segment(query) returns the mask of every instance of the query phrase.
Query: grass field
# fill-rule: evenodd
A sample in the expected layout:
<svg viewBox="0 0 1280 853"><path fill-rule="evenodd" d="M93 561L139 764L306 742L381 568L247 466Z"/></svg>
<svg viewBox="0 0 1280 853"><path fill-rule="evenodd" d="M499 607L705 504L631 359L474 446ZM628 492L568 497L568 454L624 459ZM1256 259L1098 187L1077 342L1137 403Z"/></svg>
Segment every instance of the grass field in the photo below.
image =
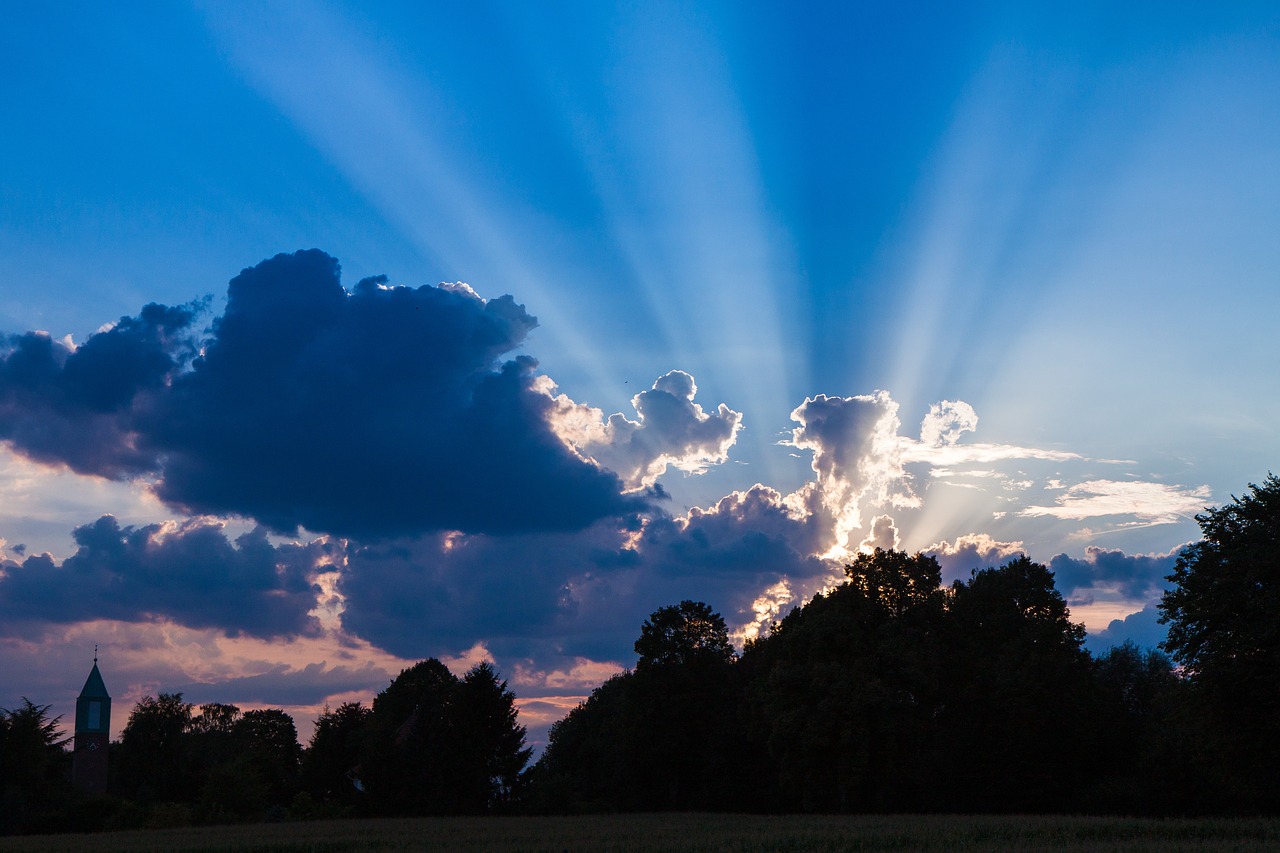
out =
<svg viewBox="0 0 1280 853"><path fill-rule="evenodd" d="M427 851L555 853L681 851L789 851L815 853L822 851L1209 851L1280 850L1280 819L1150 820L1084 817L860 816L853 817L669 814L610 816L410 819L267 824L90 834L0 838L0 851L68 851L183 851L289 853L326 853L340 851Z"/></svg>

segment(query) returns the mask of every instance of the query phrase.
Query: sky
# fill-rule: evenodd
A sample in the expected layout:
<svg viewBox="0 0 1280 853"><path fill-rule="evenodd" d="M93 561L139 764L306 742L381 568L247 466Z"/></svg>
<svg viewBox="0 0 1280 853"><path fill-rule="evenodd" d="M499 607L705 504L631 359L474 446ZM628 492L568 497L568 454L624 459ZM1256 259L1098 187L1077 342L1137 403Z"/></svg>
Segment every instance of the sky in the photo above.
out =
<svg viewBox="0 0 1280 853"><path fill-rule="evenodd" d="M1271 4L1154 4L572 3L205 3L13 4L0 31L0 705L28 698L69 716L97 645L118 733L134 701L164 689L194 701L289 709L305 739L320 708L370 698L410 663L434 655L459 671L491 659L516 693L533 741L607 676L635 663L631 647L648 612L690 598L721 611L740 644L840 577L852 554L878 546L936 554L948 583L1022 552L1050 566L1091 648L1160 641L1155 609L1179 548L1198 537L1194 515L1263 479L1280 458L1280 240L1280 15Z"/></svg>

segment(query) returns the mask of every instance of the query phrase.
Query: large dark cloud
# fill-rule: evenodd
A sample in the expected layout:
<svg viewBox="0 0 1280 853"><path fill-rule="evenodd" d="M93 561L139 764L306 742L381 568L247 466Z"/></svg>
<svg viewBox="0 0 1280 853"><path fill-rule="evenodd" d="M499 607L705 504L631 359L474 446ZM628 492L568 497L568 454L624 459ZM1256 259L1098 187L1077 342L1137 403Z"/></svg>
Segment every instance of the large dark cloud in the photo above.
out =
<svg viewBox="0 0 1280 853"><path fill-rule="evenodd" d="M1100 591L1130 601L1151 601L1167 587L1166 577L1171 573L1180 547L1163 554L1127 554L1121 551L1088 545L1082 559L1062 553L1052 556L1047 565L1053 571L1056 589L1067 598L1081 601ZM952 543L944 541L925 550L939 560L943 573L944 582L967 578L971 571L1001 565L1025 550L1021 542L1001 542L983 534L971 534L959 537Z"/></svg>
<svg viewBox="0 0 1280 853"><path fill-rule="evenodd" d="M120 526L112 516L106 516L74 530L77 551L60 564L47 554L28 557L20 563L0 560L0 623L20 632L23 623L71 623L98 618L132 622L166 619L194 628L215 628L229 635L248 635L263 638L285 637L314 632L319 627L309 613L316 604L315 572L334 556L326 543L272 545L260 527L230 542L219 525L198 521L177 525Z"/></svg>
<svg viewBox="0 0 1280 853"><path fill-rule="evenodd" d="M627 661L642 620L658 607L691 597L709 601L735 625L751 620L754 596L783 577L800 583L830 573L831 564L810 555L824 536L825 520L790 509L776 491L759 485L678 519L658 514L630 514L604 519L581 531L493 535L450 532L364 542L326 538L307 544L271 544L261 527L229 543L221 527L205 521L123 528L109 515L75 530L76 553L61 563L46 555L0 563L0 622L19 632L34 624L68 624L100 618L135 623L156 620L266 638L313 633L319 628L310 614L321 594L314 582L319 572L340 571L339 591L346 601L341 623L348 633L403 657L450 656L480 642L507 664L530 662L545 670L570 665L579 657Z"/></svg>
<svg viewBox="0 0 1280 853"><path fill-rule="evenodd" d="M1065 554L1059 554L1050 560L1048 566L1054 573L1056 587L1066 596L1076 590L1103 589L1131 600L1151 600L1168 587L1166 577L1172 572L1180 547L1165 554L1126 554L1118 550L1110 550L1095 546L1088 546L1083 559L1072 558Z"/></svg>
<svg viewBox="0 0 1280 853"><path fill-rule="evenodd" d="M124 317L111 328L91 336L85 344L75 349L40 332L7 338L0 360L0 437L28 457L47 463L63 463L79 473L121 478L155 470L156 454L136 447L140 396L162 390L166 382L193 352L189 330L198 312L198 305L171 308L150 303L136 318Z"/></svg>
<svg viewBox="0 0 1280 853"><path fill-rule="evenodd" d="M454 529L489 533L579 529L602 517L643 507L643 498L623 496L620 478L578 457L554 434L547 420L555 402L535 384L535 362L527 356L501 361L521 344L537 321L509 296L485 301L464 285L412 288L387 286L384 279L366 279L347 293L336 260L315 249L269 259L231 280L226 310L203 341L191 329L194 310L150 306L74 350L39 333L13 339L0 364L0 436L29 457L67 464L79 472L117 478L149 473L162 500L189 513L243 514L282 532L305 528L351 537L372 538Z"/></svg>
<svg viewBox="0 0 1280 853"><path fill-rule="evenodd" d="M759 485L680 520L661 515L608 518L579 533L502 536L439 534L416 539L352 546L339 586L345 598L344 628L380 647L405 657L454 654L480 640L501 660L531 659L545 669L576 657L627 661L643 619L656 608L690 598L707 601L736 625L752 619L754 596L783 577L801 581L831 572L830 564L810 555L822 532L822 520L789 512L775 491Z"/></svg>

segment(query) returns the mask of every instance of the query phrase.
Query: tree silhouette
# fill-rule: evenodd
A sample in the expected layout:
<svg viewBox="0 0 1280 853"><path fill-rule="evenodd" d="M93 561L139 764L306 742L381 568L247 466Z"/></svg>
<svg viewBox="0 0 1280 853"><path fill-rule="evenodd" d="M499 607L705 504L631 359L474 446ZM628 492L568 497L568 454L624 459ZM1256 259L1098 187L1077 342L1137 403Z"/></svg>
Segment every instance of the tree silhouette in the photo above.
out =
<svg viewBox="0 0 1280 853"><path fill-rule="evenodd" d="M846 566L845 573L851 584L867 599L874 602L894 617L900 617L912 608L932 602L940 602L939 591L941 579L941 570L936 558L919 553L910 557L906 552L877 548L871 553L859 553L852 564Z"/></svg>
<svg viewBox="0 0 1280 853"><path fill-rule="evenodd" d="M379 811L388 814L443 814L455 811L454 788L450 772L458 746L450 730L451 703L458 679L439 661L432 657L404 670L374 699L370 737L362 762L362 779Z"/></svg>
<svg viewBox="0 0 1280 853"><path fill-rule="evenodd" d="M519 724L514 695L489 662L482 662L468 672L457 687L455 703L455 728L468 753L461 768L467 800L488 810L505 808L518 797L523 772L532 753L525 745L526 728Z"/></svg>
<svg viewBox="0 0 1280 853"><path fill-rule="evenodd" d="M549 807L594 810L667 810L728 808L743 801L743 791L750 784L751 764L743 743L740 691L734 678L734 653L723 618L705 603L686 601L654 611L642 626L635 648L639 658L636 670L611 678L551 730L549 743L537 771Z"/></svg>
<svg viewBox="0 0 1280 853"><path fill-rule="evenodd" d="M217 703L207 703L199 706L199 713L193 716L188 727L189 731L196 734L221 734L230 735L236 722L240 719L241 711L236 705Z"/></svg>
<svg viewBox="0 0 1280 853"><path fill-rule="evenodd" d="M1083 650L1084 626L1071 622L1065 602L1054 586L1052 573L1045 566L1020 555L999 568L976 571L967 583L955 582L948 594L944 666L946 705L939 717L938 767L948 781L946 790L954 796L953 807L969 810L1050 810L1068 807L1080 794L1091 758L1086 746L1091 701L1089 655Z"/></svg>
<svg viewBox="0 0 1280 853"><path fill-rule="evenodd" d="M36 705L24 697L21 705L13 710L0 709L0 832L23 831L38 827L37 821L58 807L69 794L68 779L70 768L70 755L64 748L71 738L62 734L60 729L61 717L49 717L49 705Z"/></svg>
<svg viewBox="0 0 1280 853"><path fill-rule="evenodd" d="M301 751L293 718L282 710L269 708L246 711L234 725L233 735L244 759L255 776L262 780L266 793L264 805L282 807L287 805L297 789L299 779Z"/></svg>
<svg viewBox="0 0 1280 853"><path fill-rule="evenodd" d="M1205 798L1196 791L1202 781L1196 777L1194 745L1198 740L1184 713L1187 684L1178 678L1168 657L1158 650L1143 650L1130 641L1107 651L1094 661L1093 671L1096 693L1092 727L1096 751L1108 757L1105 766L1097 767L1085 805L1090 809L1130 813L1141 812L1185 813Z"/></svg>
<svg viewBox="0 0 1280 853"><path fill-rule="evenodd" d="M331 711L326 707L316 721L315 727L303 760L302 771L303 787L315 800L349 806L356 803L361 792L358 786L361 751L366 738L372 710L359 702L346 702Z"/></svg>
<svg viewBox="0 0 1280 853"><path fill-rule="evenodd" d="M638 657L637 668L641 670L657 665L681 665L707 662L711 664L726 663L733 659L734 653L723 618L705 603L686 600L677 605L660 608L648 617L642 626L640 635L633 647Z"/></svg>
<svg viewBox="0 0 1280 853"><path fill-rule="evenodd" d="M142 804L181 803L195 806L195 816L206 823L262 818L271 807L283 808L296 792L300 752L294 720L279 708L244 711L233 705L207 702L198 712L177 693L162 693L155 697L146 696L133 707L116 750L118 791Z"/></svg>
<svg viewBox="0 0 1280 853"><path fill-rule="evenodd" d="M122 731L118 753L118 778L125 794L140 802L190 802L194 800L199 784L195 761L187 735L193 718L193 706L183 701L181 693L161 693L156 697L148 696L136 703Z"/></svg>
<svg viewBox="0 0 1280 853"><path fill-rule="evenodd" d="M632 723L636 704L632 697L635 680L631 671L608 678L565 717L552 725L547 746L533 771L536 806L542 810L577 812L638 810L644 806L636 801L636 757L642 755L644 733Z"/></svg>
<svg viewBox="0 0 1280 853"><path fill-rule="evenodd" d="M198 784L216 798L226 796L230 793L224 784L209 785L207 778L214 768L232 762L242 755L243 750L233 732L242 715L240 709L235 705L219 703L207 703L200 706L198 712L193 714L185 730L186 752L192 763L192 772L201 780ZM236 788L242 789L246 786L242 784Z"/></svg>
<svg viewBox="0 0 1280 853"><path fill-rule="evenodd" d="M374 700L368 740L361 761L361 778L379 811L392 814L448 814L479 813L501 806L511 798L530 753L524 746L524 728L518 725L513 696L488 663L479 664L459 680L439 661L432 657L405 670Z"/></svg>
<svg viewBox="0 0 1280 853"><path fill-rule="evenodd" d="M943 613L939 566L932 557L877 549L874 553L860 555L846 570L849 581L790 613L770 635L750 645L743 656L754 736L763 743L775 764L783 808L828 811L904 809L919 804L926 784L924 751L939 699L939 635Z"/></svg>
<svg viewBox="0 0 1280 853"><path fill-rule="evenodd" d="M1280 761L1280 479L1270 474L1261 486L1250 484L1248 493L1223 506L1196 516L1204 538L1181 551L1169 579L1175 586L1165 594L1159 608L1169 631L1164 646L1190 676L1207 738L1218 742L1222 784L1230 789L1238 807L1280 809L1280 795L1274 783L1275 768Z"/></svg>

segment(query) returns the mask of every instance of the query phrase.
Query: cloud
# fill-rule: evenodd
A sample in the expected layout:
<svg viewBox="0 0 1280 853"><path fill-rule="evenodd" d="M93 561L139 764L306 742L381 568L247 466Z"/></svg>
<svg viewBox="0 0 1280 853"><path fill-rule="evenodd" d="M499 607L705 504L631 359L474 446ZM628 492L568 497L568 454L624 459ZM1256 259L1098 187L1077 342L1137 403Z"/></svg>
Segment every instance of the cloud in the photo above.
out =
<svg viewBox="0 0 1280 853"><path fill-rule="evenodd" d="M921 443L933 447L954 446L964 432L976 432L978 417L971 405L962 401L944 401L933 404L921 424Z"/></svg>
<svg viewBox="0 0 1280 853"><path fill-rule="evenodd" d="M515 686L528 689L538 693L570 690L585 694L609 678L621 672L624 668L620 663L609 661L595 661L580 656L573 658L565 668L557 670L547 671L535 669L527 663L517 663L511 680Z"/></svg>
<svg viewBox="0 0 1280 853"><path fill-rule="evenodd" d="M1160 554L1126 554L1121 551L1088 545L1082 559L1059 553L1048 560L1047 566L1055 575L1055 586L1065 597L1078 599L1085 592L1105 593L1107 599L1147 603L1158 596L1166 586L1164 578L1171 572L1181 546ZM987 534L966 534L950 542L944 540L925 549L925 553L934 556L942 566L944 579L966 578L970 570L1001 565L1013 557L1027 552L1022 541L1005 542L997 540Z"/></svg>
<svg viewBox="0 0 1280 853"><path fill-rule="evenodd" d="M1001 461L1020 459L1030 459L1056 461L1083 460L1082 455L1072 452L1031 448L1014 445L986 444L981 443L964 445L958 444L930 445L904 437L902 441L901 458L903 462L925 462L938 467L948 467L969 464L986 464Z"/></svg>
<svg viewBox="0 0 1280 853"><path fill-rule="evenodd" d="M646 497L623 495L619 478L573 453L548 425L555 405L540 383L533 358L502 359L523 343L537 321L509 296L485 301L467 286L393 287L380 278L362 280L350 294L341 286L338 261L317 250L277 256L243 272L230 282L226 309L205 339L195 340L191 329L195 309L148 305L138 318L126 318L73 351L39 333L13 338L0 366L0 436L26 456L103 477L153 477L155 493L172 507L194 514L242 515L286 533L303 528L346 536L373 538L449 529L490 532L581 529L599 518L645 507Z"/></svg>
<svg viewBox="0 0 1280 853"><path fill-rule="evenodd" d="M944 585L954 580L967 579L971 571L1002 565L1010 559L1024 553L1025 549L1021 541L1003 542L983 533L962 535L951 542L944 540L924 549L924 553L937 559L941 568Z"/></svg>
<svg viewBox="0 0 1280 853"><path fill-rule="evenodd" d="M519 351L538 322L509 296L487 300L463 283L408 289L375 277L344 290L337 261L317 250L273 257L232 279L224 313L199 329L200 303L177 308L150 305L76 345L37 332L8 339L0 353L0 439L27 459L134 484L196 519L131 527L109 516L75 529L76 552L61 563L46 554L0 560L0 620L13 634L94 619L190 636L216 652L233 642L331 642L346 654L334 665L265 656L208 672L166 673L167 683L211 699L301 705L373 687L392 661L437 656L461 668L485 658L511 670L523 690L565 698L585 691L630 660L641 621L656 608L687 598L703 599L725 615L740 641L757 635L793 605L842 579L840 567L854 548L897 547L898 523L882 510L918 508L907 464L922 463L934 478L1026 488L999 470L959 466L1017 459L1078 460L1074 452L959 442L979 424L976 412L964 401L940 401L922 419L919 441L899 435L899 406L888 393L810 397L794 409L790 448L812 452L813 479L789 494L758 483L675 517L662 510L659 479L670 467L692 474L726 461L744 418L724 403L704 411L692 375L673 369L632 399L635 419L574 402ZM1064 489L1055 507L1029 507L1021 514L1083 519L1111 500L1144 519L1161 518L1208 491L1096 480ZM1149 595L1165 555L1127 555L1090 548L1082 559L1054 557L1060 585L1105 589L1114 595ZM975 534L931 546L949 579L1008 560L1023 544ZM231 542L221 525L199 514L242 516L263 525ZM299 527L327 534L308 544L273 544L265 530L295 532ZM353 659L372 650L381 662L375 672Z"/></svg>
<svg viewBox="0 0 1280 853"><path fill-rule="evenodd" d="M120 478L146 473L156 469L156 454L138 446L138 410L141 396L163 390L168 380L194 353L190 332L200 304L173 308L149 303L136 318L125 317L111 327L90 337L84 345L74 349L65 341L56 341L44 332L33 332L5 339L0 355L0 438L27 457L44 463L64 464L78 473Z"/></svg>
<svg viewBox="0 0 1280 853"><path fill-rule="evenodd" d="M753 605L759 590L788 578L799 584L827 579L834 564L813 555L829 540L824 523L771 488L758 485L677 518L659 514L603 520L584 531L517 535L435 534L409 539L352 545L337 588L344 601L341 624L349 632L404 657L439 655L481 641L499 662L518 660L527 668L549 672L570 669L579 657L600 661L627 661L642 620L657 608L689 597L709 602L732 622L754 619Z"/></svg>
<svg viewBox="0 0 1280 853"><path fill-rule="evenodd" d="M899 534L892 517L887 515L880 515L873 519L865 538L859 546L859 550L869 552L875 549L890 550L897 548L899 541Z"/></svg>
<svg viewBox="0 0 1280 853"><path fill-rule="evenodd" d="M975 432L979 421L976 411L967 402L943 400L932 405L922 421L919 441L906 437L899 438L901 461L906 463L923 462L933 466L936 477L955 476L990 476L989 472L960 472L947 470L952 467L969 464L984 464L1012 460L1040 460L1059 461L1082 460L1082 455L1071 452L990 443L959 444L960 437L966 432Z"/></svg>
<svg viewBox="0 0 1280 853"><path fill-rule="evenodd" d="M581 528L599 517L639 505L639 500L622 499L617 478L574 456L547 426L552 401L535 386L536 361L522 356L498 365L499 358L521 344L537 322L508 296L486 301L464 286L393 288L380 279L362 280L349 295L340 285L336 260L314 251L275 257L231 281L227 308L195 369L181 377L158 411L151 435L167 455L158 495L187 511L246 514L283 531L299 526L348 536L373 537L442 529L494 532Z"/></svg>
<svg viewBox="0 0 1280 853"><path fill-rule="evenodd" d="M634 396L631 402L639 418L633 422L617 412L604 421L601 410L573 402L564 395L556 395L551 424L559 435L583 454L620 475L630 490L650 486L671 466L688 473L700 473L710 465L725 462L742 426L742 415L721 402L714 414L707 414L695 400L697 389L693 376L679 370L673 370L656 380L651 388Z"/></svg>
<svg viewBox="0 0 1280 853"><path fill-rule="evenodd" d="M735 642L743 644L764 635L792 609L797 605L797 595L787 578L784 578L761 592L752 603L752 617L730 633Z"/></svg>
<svg viewBox="0 0 1280 853"><path fill-rule="evenodd" d="M382 667L367 664L356 666L329 666L322 661L296 668L287 664L274 664L264 671L250 675L226 678L211 682L189 682L167 687L169 691L181 692L186 700L194 703L217 702L265 706L305 706L319 704L330 696L356 692L372 694L384 688L392 674Z"/></svg>
<svg viewBox="0 0 1280 853"><path fill-rule="evenodd" d="M1065 488L1054 506L1029 506L1019 512L1019 516L1036 517L1044 516L1067 520L1076 520L1109 515L1132 515L1152 524L1175 523L1204 510L1211 491L1206 485L1193 488L1149 482L1121 482L1109 480L1092 480Z"/></svg>
<svg viewBox="0 0 1280 853"><path fill-rule="evenodd" d="M861 503L881 505L888 503L901 507L917 506L919 501L906 487L906 475L900 454L898 405L886 391L878 391L871 395L848 397L829 397L824 395L808 398L792 412L791 418L801 425L793 430L790 446L813 451L812 468L816 475L814 493L834 521L833 549L845 548L851 533L861 527Z"/></svg>
<svg viewBox="0 0 1280 853"><path fill-rule="evenodd" d="M1096 655L1101 654L1110 648L1130 641L1143 648L1154 648L1167 638L1167 627L1159 622L1160 613L1156 604L1152 603L1122 619L1113 620L1104 630L1087 635L1085 646Z"/></svg>
<svg viewBox="0 0 1280 853"><path fill-rule="evenodd" d="M680 592L687 584L721 612L742 639L767 626L789 602L830 586L833 577L841 576L841 560L830 558L832 530L830 514L812 511L815 491L807 488L786 496L767 486L757 484L750 489L731 493L707 509L693 507L684 518L656 521L647 527L640 545L652 586L646 599L658 606L688 597Z"/></svg>
<svg viewBox="0 0 1280 853"><path fill-rule="evenodd" d="M194 629L170 621L130 622L96 619L72 624L27 623L16 636L0 636L0 707L11 707L25 694L41 704L52 703L54 714L64 714L64 724L74 716L75 698L92 663L95 645L100 645L100 668L113 699L112 734L117 738L134 703L148 694L180 691L188 701L233 703L243 708L280 706L293 715L304 742L310 735L311 723L326 703L332 707L344 701L369 701L399 671L414 662L394 657L357 640L328 633L265 640L245 635L230 637L215 629Z"/></svg>
<svg viewBox="0 0 1280 853"><path fill-rule="evenodd" d="M932 468L929 473L932 478L939 479L962 478L985 479L1003 479L1004 475L998 471L987 469L958 470L946 468Z"/></svg>
<svg viewBox="0 0 1280 853"><path fill-rule="evenodd" d="M318 625L310 613L316 602L315 573L325 570L333 555L331 545L321 540L305 545L272 545L261 528L238 537L232 545L220 525L197 519L178 524L121 527L114 517L106 516L74 530L77 551L60 564L47 554L28 556L21 563L0 559L0 625L20 633L32 622L69 623L93 619L109 619L129 622L169 620L194 628L215 628L231 636L243 634L262 638L287 637L316 632Z"/></svg>
<svg viewBox="0 0 1280 853"><path fill-rule="evenodd" d="M1095 546L1087 546L1083 559L1072 558L1065 554L1056 555L1047 564L1054 573L1056 587L1065 594L1084 589L1109 591L1127 600L1149 601L1160 594L1167 586L1166 578L1172 571L1181 546L1163 554L1142 554L1128 555L1118 550L1110 550Z"/></svg>
<svg viewBox="0 0 1280 853"><path fill-rule="evenodd" d="M583 532L492 536L480 534L446 533L368 543L352 543L337 589L343 600L341 623L345 630L404 657L449 656L480 641L498 658L537 656L537 643L564 635L564 643L572 645L576 606L570 585L574 580L614 570L626 535L615 523L601 522Z"/></svg>

